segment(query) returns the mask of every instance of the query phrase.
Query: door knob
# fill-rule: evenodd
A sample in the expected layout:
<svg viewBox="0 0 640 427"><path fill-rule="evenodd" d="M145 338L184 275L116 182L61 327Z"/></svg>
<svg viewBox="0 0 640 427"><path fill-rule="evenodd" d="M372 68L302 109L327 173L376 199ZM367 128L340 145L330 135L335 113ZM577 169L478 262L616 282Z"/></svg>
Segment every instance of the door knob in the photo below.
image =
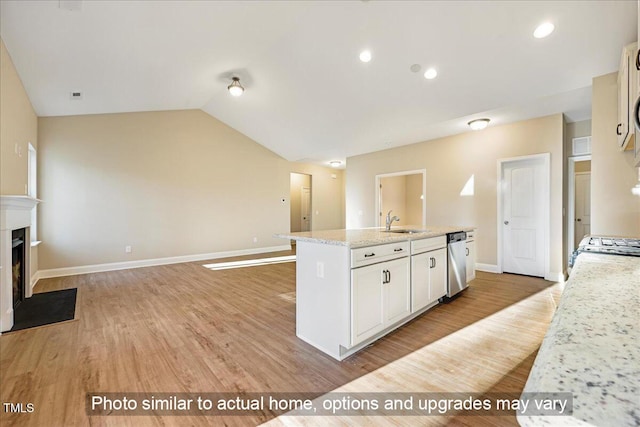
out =
<svg viewBox="0 0 640 427"><path fill-rule="evenodd" d="M504 221L504 224L507 225L509 224L509 221Z"/></svg>

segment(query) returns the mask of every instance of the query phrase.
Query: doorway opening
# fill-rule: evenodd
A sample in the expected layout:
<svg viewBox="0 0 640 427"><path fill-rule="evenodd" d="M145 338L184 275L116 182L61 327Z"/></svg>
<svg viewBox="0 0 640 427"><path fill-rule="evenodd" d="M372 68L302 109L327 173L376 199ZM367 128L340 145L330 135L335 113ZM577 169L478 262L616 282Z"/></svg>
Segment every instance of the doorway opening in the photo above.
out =
<svg viewBox="0 0 640 427"><path fill-rule="evenodd" d="M498 273L504 272L541 277L551 277L550 268L550 161L550 153L498 160L498 205L497 209L498 251Z"/></svg>
<svg viewBox="0 0 640 427"><path fill-rule="evenodd" d="M312 231L312 179L311 175L299 173L290 173L290 232L297 232Z"/></svg>
<svg viewBox="0 0 640 427"><path fill-rule="evenodd" d="M569 157L568 162L568 189L567 212L567 247L569 259L576 248L584 236L590 234L590 207L591 185L591 155L579 156Z"/></svg>
<svg viewBox="0 0 640 427"><path fill-rule="evenodd" d="M393 215L399 217L399 220L393 224L406 226L410 225L423 227L426 226L426 202L425 198L426 186L426 169L418 170L376 175L376 216L375 223L377 227L381 227L385 225L385 217L389 211L393 211Z"/></svg>

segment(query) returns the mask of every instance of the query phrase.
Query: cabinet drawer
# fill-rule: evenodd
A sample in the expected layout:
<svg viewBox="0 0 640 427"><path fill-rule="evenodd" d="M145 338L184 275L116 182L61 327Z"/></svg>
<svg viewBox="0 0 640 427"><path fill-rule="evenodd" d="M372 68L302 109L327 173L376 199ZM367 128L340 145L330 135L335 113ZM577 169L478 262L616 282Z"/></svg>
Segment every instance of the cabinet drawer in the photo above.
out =
<svg viewBox="0 0 640 427"><path fill-rule="evenodd" d="M402 242L366 247L351 250L351 267L356 268L409 255L409 242L405 241Z"/></svg>
<svg viewBox="0 0 640 427"><path fill-rule="evenodd" d="M411 242L411 248L412 254L416 254L424 252L438 249L446 247L447 243L446 240L446 236L438 236L438 237L416 240Z"/></svg>
<svg viewBox="0 0 640 427"><path fill-rule="evenodd" d="M476 229L472 231L468 231L467 234L467 241L471 241L475 240Z"/></svg>

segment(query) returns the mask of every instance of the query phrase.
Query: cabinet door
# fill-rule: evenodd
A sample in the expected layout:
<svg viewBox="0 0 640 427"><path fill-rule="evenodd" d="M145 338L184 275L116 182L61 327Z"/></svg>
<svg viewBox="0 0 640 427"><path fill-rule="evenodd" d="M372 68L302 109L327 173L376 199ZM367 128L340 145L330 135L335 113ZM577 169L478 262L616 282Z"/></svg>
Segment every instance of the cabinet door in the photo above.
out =
<svg viewBox="0 0 640 427"><path fill-rule="evenodd" d="M417 255L411 256L411 281L412 303L412 312L418 311L428 305L430 301L429 291L430 287L429 281L432 262L430 253L428 252Z"/></svg>
<svg viewBox="0 0 640 427"><path fill-rule="evenodd" d="M467 249L466 254L467 255L466 260L466 269L467 283L475 278L475 259L476 255L475 248L475 241L467 241L466 246Z"/></svg>
<svg viewBox="0 0 640 427"><path fill-rule="evenodd" d="M351 344L354 345L376 334L384 328L383 306L384 302L383 289L383 283L386 277L385 268L381 267L382 263L370 266L352 269L351 274Z"/></svg>
<svg viewBox="0 0 640 427"><path fill-rule="evenodd" d="M430 270L430 302L433 302L446 295L447 291L447 248L443 248L429 253L433 260L433 266Z"/></svg>
<svg viewBox="0 0 640 427"><path fill-rule="evenodd" d="M381 264L387 272L387 279L384 288L385 305L384 309L385 313L385 327L400 320L409 315L411 310L410 299L409 258L405 257L400 259Z"/></svg>

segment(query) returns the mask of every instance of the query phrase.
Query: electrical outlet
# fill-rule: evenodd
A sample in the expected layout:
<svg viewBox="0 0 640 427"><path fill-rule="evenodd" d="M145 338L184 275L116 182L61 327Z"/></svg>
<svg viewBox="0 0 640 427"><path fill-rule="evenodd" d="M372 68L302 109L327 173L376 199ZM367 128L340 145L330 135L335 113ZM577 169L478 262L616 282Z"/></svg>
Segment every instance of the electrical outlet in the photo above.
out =
<svg viewBox="0 0 640 427"><path fill-rule="evenodd" d="M125 247L125 253L131 253L132 251L132 247L128 245L126 246Z"/></svg>
<svg viewBox="0 0 640 427"><path fill-rule="evenodd" d="M258 238L257 237L253 237L253 243L257 243L258 242Z"/></svg>

